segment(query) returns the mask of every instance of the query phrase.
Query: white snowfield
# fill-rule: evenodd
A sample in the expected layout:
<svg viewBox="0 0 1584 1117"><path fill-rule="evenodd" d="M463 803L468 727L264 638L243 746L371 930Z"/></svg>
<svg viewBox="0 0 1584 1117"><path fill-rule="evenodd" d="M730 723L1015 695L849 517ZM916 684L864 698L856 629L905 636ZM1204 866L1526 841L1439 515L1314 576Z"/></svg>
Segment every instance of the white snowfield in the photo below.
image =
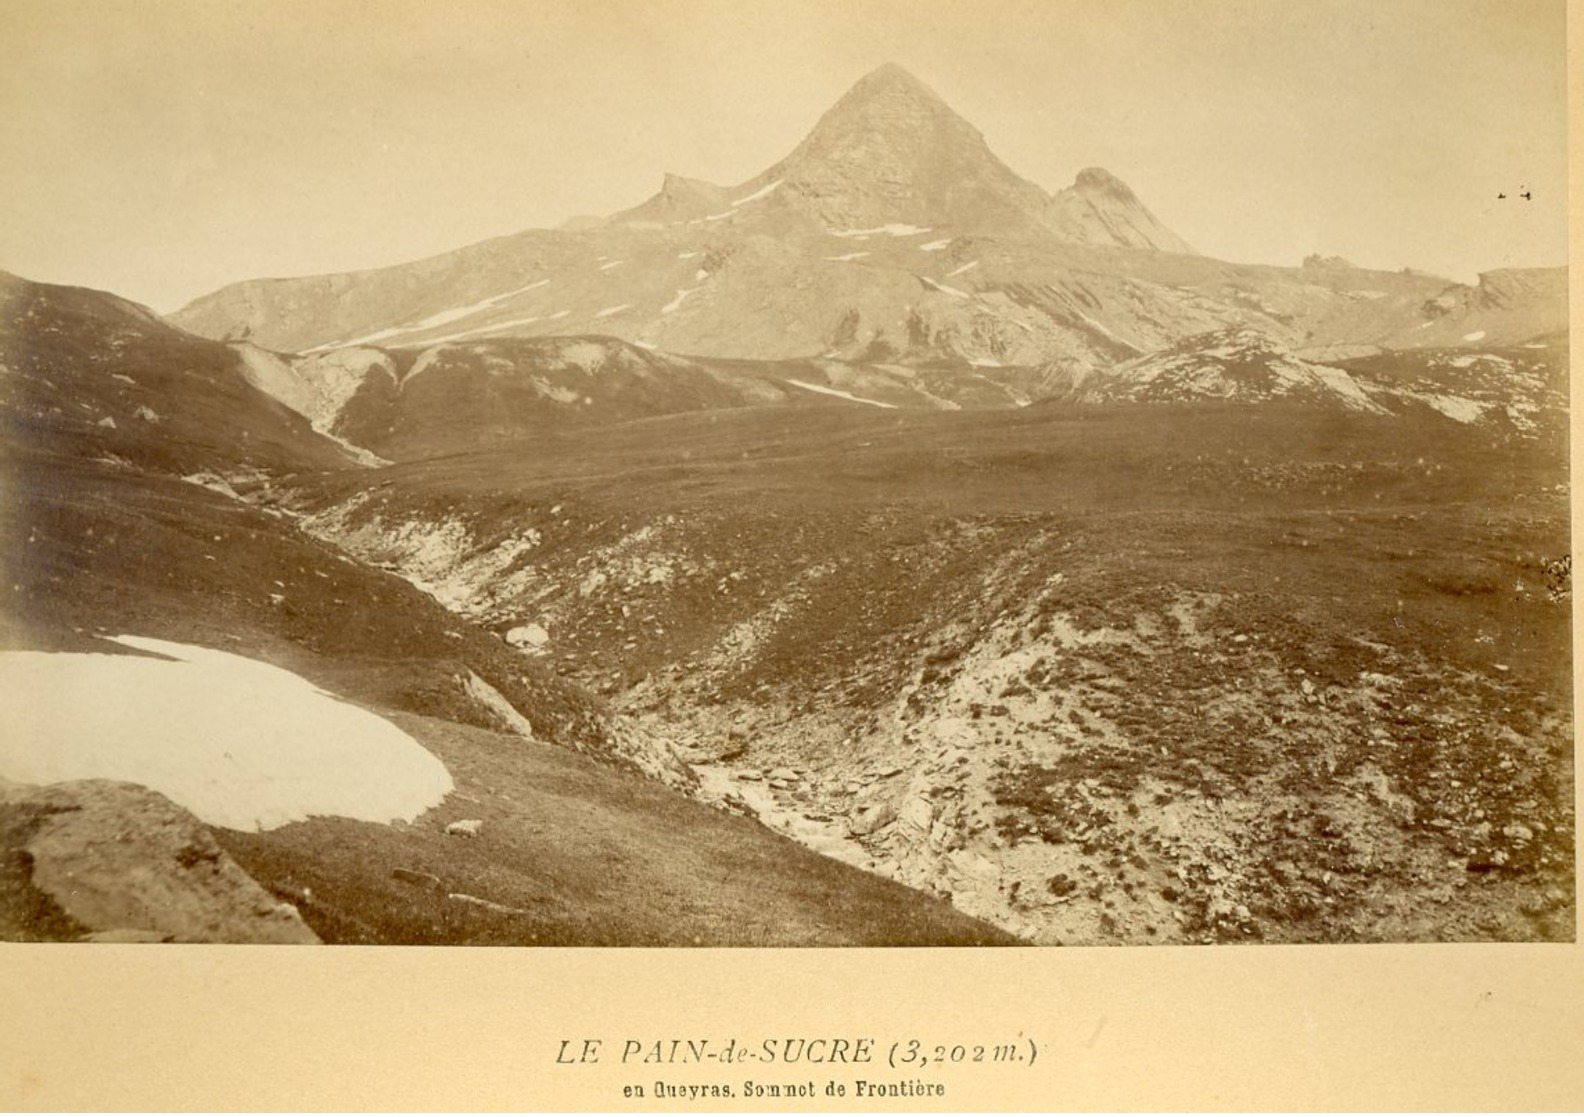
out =
<svg viewBox="0 0 1584 1117"><path fill-rule="evenodd" d="M886 409L896 409L897 405L856 396L842 390L789 378L787 382L800 388L811 391L840 398L848 401Z"/></svg>
<svg viewBox="0 0 1584 1117"><path fill-rule="evenodd" d="M531 324L541 320L541 316L533 315L496 322L486 326L471 329L426 340L425 345L435 345L464 339L473 338L503 330Z"/></svg>
<svg viewBox="0 0 1584 1117"><path fill-rule="evenodd" d="M957 288L946 285L924 276L917 276L920 281L933 289L949 296L960 299L968 299L972 296Z"/></svg>
<svg viewBox="0 0 1584 1117"><path fill-rule="evenodd" d="M680 308L688 296L699 288L678 288L675 297L660 309L660 314L669 314Z"/></svg>
<svg viewBox="0 0 1584 1117"><path fill-rule="evenodd" d="M419 321L388 328L360 337L316 347L305 352L315 352L326 349L368 344L394 337L420 333L494 309L515 297L543 287L550 282L549 278L544 278L523 286L489 297L469 305L442 310Z"/></svg>
<svg viewBox="0 0 1584 1117"><path fill-rule="evenodd" d="M782 184L783 179L777 179L756 191L730 204L733 209L762 198L770 194Z"/></svg>
<svg viewBox="0 0 1584 1117"><path fill-rule="evenodd" d="M0 652L0 778L31 784L100 778L136 783L162 793L209 824L240 830L267 830L315 816L337 816L380 823L414 819L453 791L453 779L440 760L392 723L326 693L291 672L243 656L156 639L122 635L114 642L170 658L94 653Z"/></svg>
<svg viewBox="0 0 1584 1117"><path fill-rule="evenodd" d="M896 237L903 237L926 233L932 230L928 227L921 227L900 223L892 223L871 228L846 230L830 230L830 234L834 236L848 238L864 237L881 234Z"/></svg>

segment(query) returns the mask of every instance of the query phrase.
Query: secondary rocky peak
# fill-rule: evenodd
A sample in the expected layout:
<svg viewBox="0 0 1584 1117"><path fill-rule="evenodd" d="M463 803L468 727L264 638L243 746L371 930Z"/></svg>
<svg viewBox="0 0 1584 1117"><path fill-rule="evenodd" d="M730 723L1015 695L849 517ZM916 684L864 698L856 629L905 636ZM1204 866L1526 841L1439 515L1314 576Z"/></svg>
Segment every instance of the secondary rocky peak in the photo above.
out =
<svg viewBox="0 0 1584 1117"><path fill-rule="evenodd" d="M1304 257L1301 267L1311 270L1354 270L1357 266L1341 256L1333 255L1328 256L1316 253Z"/></svg>
<svg viewBox="0 0 1584 1117"><path fill-rule="evenodd" d="M669 197L685 198L708 195L718 195L722 193L722 188L702 180L690 178L669 172L665 172L660 193Z"/></svg>
<svg viewBox="0 0 1584 1117"><path fill-rule="evenodd" d="M616 215L613 220L628 224L648 222L668 223L672 221L698 218L723 208L726 194L723 188L712 183L667 172L664 175L660 191L640 206Z"/></svg>
<svg viewBox="0 0 1584 1117"><path fill-rule="evenodd" d="M1080 242L1153 249L1182 254L1196 254L1194 249L1164 225L1148 210L1125 182L1104 168L1088 167L1079 172L1072 185L1055 195L1045 213L1045 224L1064 239Z"/></svg>
<svg viewBox="0 0 1584 1117"><path fill-rule="evenodd" d="M1126 184L1106 169L1099 167L1088 167L1079 172L1073 184L1075 189L1086 192L1108 195L1119 200L1136 202L1137 198Z"/></svg>

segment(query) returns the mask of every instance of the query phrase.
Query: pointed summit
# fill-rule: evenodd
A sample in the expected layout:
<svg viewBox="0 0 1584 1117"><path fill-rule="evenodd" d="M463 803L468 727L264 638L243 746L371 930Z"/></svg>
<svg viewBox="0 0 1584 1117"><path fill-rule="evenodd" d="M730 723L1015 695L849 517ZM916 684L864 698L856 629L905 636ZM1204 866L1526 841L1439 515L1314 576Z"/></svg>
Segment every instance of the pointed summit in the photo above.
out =
<svg viewBox="0 0 1584 1117"><path fill-rule="evenodd" d="M890 62L865 75L821 118L810 135L768 176L785 179L784 194L797 200L829 229L849 229L900 222L923 226L949 225L967 230L1026 227L1046 202L1044 191L1016 175L990 151L979 131L952 110L929 87L901 67Z"/></svg>
<svg viewBox="0 0 1584 1117"><path fill-rule="evenodd" d="M902 97L932 101L944 108L944 104L934 90L901 66L893 62L887 62L860 78L839 101L838 105L851 101L860 101L886 97Z"/></svg>
<svg viewBox="0 0 1584 1117"><path fill-rule="evenodd" d="M834 233L893 226L1005 237L1051 236L1080 243L1149 248L1192 255L1194 250L1154 218L1127 186L1103 168L1091 167L1080 172L1074 185L1054 196L1016 174L991 151L981 133L922 81L898 64L888 62L865 74L820 118L809 135L782 161L732 188L667 174L660 192L639 206L611 216L612 223L637 227L665 227L681 222L750 218L761 231L784 232L786 228L812 223ZM747 202L763 202L753 210L740 209Z"/></svg>

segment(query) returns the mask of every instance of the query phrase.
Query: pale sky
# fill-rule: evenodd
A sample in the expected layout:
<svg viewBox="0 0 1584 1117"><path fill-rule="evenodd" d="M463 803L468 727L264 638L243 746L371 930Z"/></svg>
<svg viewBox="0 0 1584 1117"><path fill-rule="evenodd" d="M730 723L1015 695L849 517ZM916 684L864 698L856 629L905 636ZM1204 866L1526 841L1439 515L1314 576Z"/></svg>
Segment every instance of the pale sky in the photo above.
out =
<svg viewBox="0 0 1584 1117"><path fill-rule="evenodd" d="M556 0L0 0L0 268L34 279L105 288L165 311L235 279L356 269L411 260L486 238L633 206L657 190L664 171L735 185L787 154L852 82L887 60L903 65L984 133L992 149L1019 174L1056 191L1085 166L1102 165L1129 183L1160 219L1206 254L1232 260L1293 265L1314 251L1385 269L1411 266L1464 281L1489 268L1566 263L1565 0Z"/></svg>

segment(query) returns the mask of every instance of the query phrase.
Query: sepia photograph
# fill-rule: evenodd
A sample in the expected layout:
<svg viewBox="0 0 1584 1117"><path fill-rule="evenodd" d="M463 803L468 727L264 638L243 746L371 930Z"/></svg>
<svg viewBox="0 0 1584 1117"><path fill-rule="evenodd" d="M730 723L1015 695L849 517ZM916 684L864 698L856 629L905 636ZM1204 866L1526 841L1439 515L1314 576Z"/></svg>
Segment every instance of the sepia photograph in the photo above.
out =
<svg viewBox="0 0 1584 1117"><path fill-rule="evenodd" d="M692 96L664 97L665 79L592 66L555 101L534 90L544 11L519 8L520 41L481 44L466 68L420 25L333 27L412 77L398 88L302 52L306 30L247 6L202 13L156 3L127 39L107 34L98 8L21 5L28 64L77 80L41 111L7 117L7 189L23 217L5 235L5 833L7 937L534 945L1036 945L1571 939L1574 926L1562 9L1465 5L1431 38L1404 4L1331 25L1336 57L1257 61L1150 118L1113 99L1137 80L1096 65L1052 79L1037 43L911 69L888 59L841 88L843 51L769 95L788 128L762 121L749 74L695 73ZM630 195L630 205L367 267L274 278L246 269L368 261L512 218ZM209 60L156 33L162 15L225 36ZM1020 174L951 100L986 109L1030 170ZM1105 107L1060 135L1051 114L1076 86ZM1341 65L1371 84L1289 114ZM1181 9L1180 83L1195 79L1201 16ZM1470 103L1487 93L1479 118L1433 102L1451 69ZM500 181L505 146L534 148L527 183ZM1312 37L1311 21L1263 6L1270 32Z"/></svg>
<svg viewBox="0 0 1584 1117"><path fill-rule="evenodd" d="M180 957L142 944L238 944L532 948L680 948L669 959L733 948L1104 948L1105 966L1182 949L1264 965L1285 946L1573 945L1577 926L1570 489L1567 16L1565 0L954 2L251 3L0 0L8 63L0 73L0 919L0 954L65 943L68 959ZM556 1036L553 1062L674 1062L680 1050L617 1034ZM768 1061L907 1051L904 1039L766 1036L749 1044ZM961 1045L1007 1064L1040 1058L1034 1032ZM927 1065L862 1098L935 1098ZM1004 950L914 954L994 966Z"/></svg>

